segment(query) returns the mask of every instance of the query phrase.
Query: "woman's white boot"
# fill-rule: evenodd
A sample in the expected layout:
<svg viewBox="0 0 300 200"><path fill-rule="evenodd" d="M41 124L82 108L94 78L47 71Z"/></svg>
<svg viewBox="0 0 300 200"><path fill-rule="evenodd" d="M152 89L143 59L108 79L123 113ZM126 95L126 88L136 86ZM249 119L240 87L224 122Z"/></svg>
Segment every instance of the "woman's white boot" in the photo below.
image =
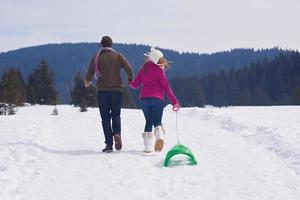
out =
<svg viewBox="0 0 300 200"><path fill-rule="evenodd" d="M144 132L143 134L144 144L144 148L145 146L144 152L149 153L151 153L153 151L154 139L154 134L151 132Z"/></svg>
<svg viewBox="0 0 300 200"><path fill-rule="evenodd" d="M160 125L156 127L155 126L154 132L155 138L155 142L156 140L154 148L156 152L158 152L162 151L164 144L165 133L165 129Z"/></svg>

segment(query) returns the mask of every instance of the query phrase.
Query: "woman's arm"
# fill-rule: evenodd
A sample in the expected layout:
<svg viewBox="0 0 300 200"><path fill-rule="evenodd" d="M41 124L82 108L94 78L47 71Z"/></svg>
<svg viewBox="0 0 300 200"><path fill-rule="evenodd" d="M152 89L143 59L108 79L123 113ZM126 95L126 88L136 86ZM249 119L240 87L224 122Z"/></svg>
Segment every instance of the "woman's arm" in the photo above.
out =
<svg viewBox="0 0 300 200"><path fill-rule="evenodd" d="M165 91L167 96L171 102L173 106L174 105L178 104L178 101L174 95L172 90L170 86L164 71L162 70L161 69L160 77L160 81L164 91Z"/></svg>

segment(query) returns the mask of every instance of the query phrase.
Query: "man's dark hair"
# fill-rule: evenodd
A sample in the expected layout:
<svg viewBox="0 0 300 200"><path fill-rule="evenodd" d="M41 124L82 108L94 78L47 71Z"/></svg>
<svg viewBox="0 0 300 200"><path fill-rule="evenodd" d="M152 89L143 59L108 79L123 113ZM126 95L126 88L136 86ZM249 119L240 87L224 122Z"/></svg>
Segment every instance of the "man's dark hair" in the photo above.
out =
<svg viewBox="0 0 300 200"><path fill-rule="evenodd" d="M111 38L108 36L103 36L101 40L101 43L100 43L102 47L112 47L113 42Z"/></svg>

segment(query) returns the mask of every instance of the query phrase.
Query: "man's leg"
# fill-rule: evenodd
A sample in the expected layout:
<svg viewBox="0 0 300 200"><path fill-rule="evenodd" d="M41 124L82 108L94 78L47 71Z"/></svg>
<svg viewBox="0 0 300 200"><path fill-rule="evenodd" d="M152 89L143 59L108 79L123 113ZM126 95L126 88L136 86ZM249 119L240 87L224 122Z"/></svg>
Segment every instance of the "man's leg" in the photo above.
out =
<svg viewBox="0 0 300 200"><path fill-rule="evenodd" d="M124 95L120 92L110 92L111 102L111 109L112 127L112 132L115 142L115 146L116 150L121 150L122 146L121 135L121 118L120 118L122 102L122 95Z"/></svg>
<svg viewBox="0 0 300 200"><path fill-rule="evenodd" d="M122 93L120 92L110 92L111 98L111 112L112 124L113 136L115 133L120 134L121 132L121 121L120 116L121 112L122 100Z"/></svg>
<svg viewBox="0 0 300 200"><path fill-rule="evenodd" d="M111 118L110 113L110 106L111 108L110 101L110 97L108 93L106 92L101 91L100 93L99 91L97 95L98 99L98 104L102 121L102 125L105 138L105 143L108 145L112 146L113 144L113 138L112 134L110 118Z"/></svg>

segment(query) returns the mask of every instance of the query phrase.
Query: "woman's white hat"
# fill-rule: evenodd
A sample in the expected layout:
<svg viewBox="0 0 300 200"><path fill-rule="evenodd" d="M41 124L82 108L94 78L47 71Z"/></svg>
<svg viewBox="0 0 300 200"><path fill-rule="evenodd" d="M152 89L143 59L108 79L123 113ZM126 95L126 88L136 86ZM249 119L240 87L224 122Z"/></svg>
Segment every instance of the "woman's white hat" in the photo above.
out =
<svg viewBox="0 0 300 200"><path fill-rule="evenodd" d="M163 53L159 50L154 48L155 47L151 47L150 52L146 54L143 54L147 56L148 56L151 61L157 64L160 58L163 57Z"/></svg>

